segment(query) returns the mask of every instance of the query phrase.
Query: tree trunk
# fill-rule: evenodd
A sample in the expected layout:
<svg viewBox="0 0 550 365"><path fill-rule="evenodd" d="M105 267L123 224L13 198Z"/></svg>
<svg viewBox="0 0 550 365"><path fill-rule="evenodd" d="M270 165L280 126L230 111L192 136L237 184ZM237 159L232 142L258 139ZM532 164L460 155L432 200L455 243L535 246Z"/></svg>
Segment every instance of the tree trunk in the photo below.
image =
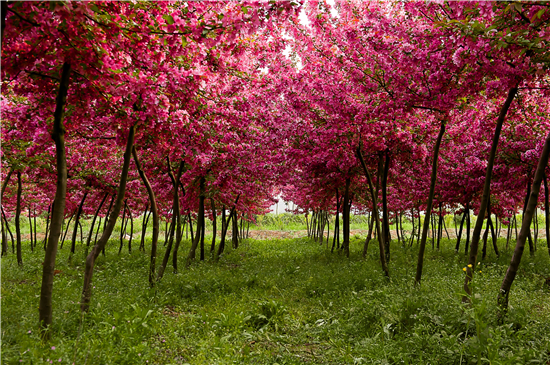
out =
<svg viewBox="0 0 550 365"><path fill-rule="evenodd" d="M67 62L63 64L61 79L58 93L56 101L56 108L54 114L52 138L54 140L56 148L56 167L57 173L56 192L52 212L50 233L48 237L43 265L43 269L39 307L39 323L44 330L42 338L49 341L50 335L49 327L52 322L52 296L54 271L57 249L66 202L67 172L65 144L65 129L63 123L64 109L67 93L71 68Z"/></svg>
<svg viewBox="0 0 550 365"><path fill-rule="evenodd" d="M377 198L375 193L373 184L371 176L364 161L361 150L361 148L359 145L356 152L357 156L359 159L364 172L367 178L368 183L372 201L373 205L373 215L375 216L376 230L379 242L380 256L381 265L384 272L387 277L389 277L389 271L385 257L383 239L381 233L378 209L377 206Z"/></svg>
<svg viewBox="0 0 550 365"><path fill-rule="evenodd" d="M60 249L62 249L69 229L70 228L70 224L75 215L77 211L77 209L75 209L71 215L68 222L67 222L60 246Z"/></svg>
<svg viewBox="0 0 550 365"><path fill-rule="evenodd" d="M457 237L457 242L455 248L455 252L457 253L459 252L461 236L462 236L463 227L466 217L466 210L464 210L463 216L461 221L460 226Z"/></svg>
<svg viewBox="0 0 550 365"><path fill-rule="evenodd" d="M349 198L349 194L350 178L348 177L345 182L345 187L343 205L343 248L345 256L349 258L349 254L350 232L350 213Z"/></svg>
<svg viewBox="0 0 550 365"><path fill-rule="evenodd" d="M90 244L96 220L99 213L108 195L106 192L101 202L96 211L92 220L90 231L87 239L86 246L86 257L88 253L88 248Z"/></svg>
<svg viewBox="0 0 550 365"><path fill-rule="evenodd" d="M29 226L30 230L30 244L31 252L33 252L33 233L32 224L31 211L30 206L29 204L28 211Z"/></svg>
<svg viewBox="0 0 550 365"><path fill-rule="evenodd" d="M109 218L107 226L99 240L86 258L86 262L84 278L84 282L81 301L81 311L86 312L88 311L90 300L91 302L91 284L93 276L93 271L96 260L100 252L104 249L107 242L111 235L116 223L124 198L128 173L132 153L136 127L135 125L130 127L124 156L124 160L115 204L112 212Z"/></svg>
<svg viewBox="0 0 550 365"><path fill-rule="evenodd" d="M177 221L176 234L176 238L173 255L172 262L174 273L178 272L177 266L178 260L178 254L180 245L183 237L182 226L181 210L179 202L180 198L179 197L179 191L176 190L177 208L176 206L177 212ZM185 195L185 191L183 187L180 182L181 176L183 173L185 165L184 161L180 161L176 178L176 182L181 186L183 195Z"/></svg>
<svg viewBox="0 0 550 365"><path fill-rule="evenodd" d="M213 229L212 240L210 250L211 255L215 250L215 246L217 231L217 218L215 204L214 200L212 198L210 199L211 203L211 207L213 218L212 225L213 223Z"/></svg>
<svg viewBox="0 0 550 365"><path fill-rule="evenodd" d="M131 246L133 235L133 219L130 208L129 207L125 201L125 205L128 212L128 218L130 222L130 235L128 245L128 250L130 254L131 252Z"/></svg>
<svg viewBox="0 0 550 365"><path fill-rule="evenodd" d="M14 242L14 238L12 233L9 227L9 224L7 218L3 209L3 207L1 207L2 216L5 223L5 226L10 236L12 245L12 253L16 252L15 251Z"/></svg>
<svg viewBox="0 0 550 365"><path fill-rule="evenodd" d="M545 206L545 222L546 238L549 255L550 255L550 212L549 195L549 191L546 170L543 176L544 184L545 198L544 202Z"/></svg>
<svg viewBox="0 0 550 365"><path fill-rule="evenodd" d="M439 219L438 224L437 243L437 250L441 249L440 248L440 242L442 234L443 229L442 225L443 225L442 204L441 201L440 203L439 201Z"/></svg>
<svg viewBox="0 0 550 365"><path fill-rule="evenodd" d="M121 226L119 239L120 241L120 245L118 254L120 255L121 252L123 247L123 240L125 232L125 228L127 223L126 218L126 200L124 201L124 205L122 208L123 212Z"/></svg>
<svg viewBox="0 0 550 365"><path fill-rule="evenodd" d="M232 227L232 245L233 249L237 249L239 244L238 229L238 220L236 211L233 212Z"/></svg>
<svg viewBox="0 0 550 365"><path fill-rule="evenodd" d="M517 92L517 86L511 89L510 89L506 100L501 110L497 121L491 149L487 164L486 174L483 193L479 211L474 230L469 254L468 265L466 268L466 272L464 284L465 295L463 297L463 302L469 302L468 296L471 295L470 283L473 278L473 269L477 262L477 256L480 237L487 206L490 194L490 187L493 167L497 149L500 134L504 120L510 105Z"/></svg>
<svg viewBox="0 0 550 365"><path fill-rule="evenodd" d="M470 237L470 233L471 227L470 229L471 223L470 214L470 210L469 203L470 205L469 201L466 206L467 213L466 220L466 236L465 251L465 255L467 255L469 251Z"/></svg>
<svg viewBox="0 0 550 365"><path fill-rule="evenodd" d="M199 244L201 237L201 230L204 223L204 202L205 198L204 193L205 178L201 176L200 181L199 204L199 209L197 218L196 233L190 249L189 254L187 260L187 266L189 266L192 260L194 260L196 256L196 250Z"/></svg>
<svg viewBox="0 0 550 365"><path fill-rule="evenodd" d="M168 174L172 182L173 190L172 219L170 227L170 234L168 239L168 243L162 263L159 268L157 280L160 281L162 278L168 262L171 253L174 240L174 234L172 233L177 227L179 230L180 222L180 211L179 196L178 192L179 188L179 181L183 172L184 164L183 160L180 162L177 173L176 177L174 177L169 157L167 155ZM173 263L174 271L177 272L177 252L174 254Z"/></svg>
<svg viewBox="0 0 550 365"><path fill-rule="evenodd" d="M430 216L432 212L433 199L435 194L435 187L437 178L438 158L441 141L444 134L446 121L442 120L440 125L440 129L434 149L433 155L429 194L428 198L425 218L420 245L418 257L416 275L415 280L415 284L420 284L422 275L424 254L428 231L429 230Z"/></svg>
<svg viewBox="0 0 550 365"><path fill-rule="evenodd" d="M334 252L335 244L336 244L339 233L339 215L340 203L339 192L337 188L336 193L336 203L337 203L336 207L336 211L335 224L333 242L331 252Z"/></svg>
<svg viewBox="0 0 550 365"><path fill-rule="evenodd" d="M139 250L142 251L146 250L145 249L145 238L147 226L147 222L148 214L147 215L148 209L148 201L147 201L143 215L140 242Z"/></svg>
<svg viewBox="0 0 550 365"><path fill-rule="evenodd" d="M222 212L221 221L222 225L221 230L221 234L220 243L217 251L216 252L215 257L216 261L224 250L225 242L225 235L227 230L226 213L226 207L222 205Z"/></svg>
<svg viewBox="0 0 550 365"><path fill-rule="evenodd" d="M388 148L385 152L385 160L383 173L382 180L382 197L383 219L382 223L383 225L383 235L385 248L386 262L390 263L390 246L391 238L389 220L389 215L387 203L387 182L389 171L390 157Z"/></svg>
<svg viewBox="0 0 550 365"><path fill-rule="evenodd" d="M528 180L527 188L527 192L525 197L523 211L522 216L522 220L523 220L530 195L531 191L531 185L529 181ZM527 237L529 245L530 251L530 255L533 256L534 254L534 247L532 238L531 233L531 229L529 228Z"/></svg>
<svg viewBox="0 0 550 365"><path fill-rule="evenodd" d="M550 132L546 139L538 164L533 181L531 192L526 209L519 236L516 243L515 250L500 289L497 302L502 314L506 313L508 306L508 298L511 287L518 270L525 244L527 232L530 228L531 222L533 218L534 212L537 206L539 193L542 180L545 173L545 169L548 163L550 152Z"/></svg>
<svg viewBox="0 0 550 365"><path fill-rule="evenodd" d="M496 236L494 227L492 222L490 208L490 204L489 204L487 209L488 213L488 218L487 223L491 231L492 243L494 251L497 257L499 257L500 256L497 243L497 238Z"/></svg>
<svg viewBox="0 0 550 365"><path fill-rule="evenodd" d="M21 177L21 172L17 170L17 197L16 208L15 219L16 241L16 245L17 259L18 265L22 266L23 264L22 258L21 239L20 219L21 207L22 186Z"/></svg>
<svg viewBox="0 0 550 365"><path fill-rule="evenodd" d="M88 193L86 190L81 201L78 207L75 219L75 223L74 228L72 235L71 246L71 253L74 254L75 252L76 241L77 235L77 230L81 213L82 213L84 203Z"/></svg>
<svg viewBox="0 0 550 365"><path fill-rule="evenodd" d="M374 214L371 213L369 218L369 222L367 238L366 238L363 249L363 258L365 258L367 254L368 246L372 237L372 235L374 227Z"/></svg>
<svg viewBox="0 0 550 365"><path fill-rule="evenodd" d="M132 155L137 169L141 179L146 188L148 195L148 199L151 205L150 209L152 213L153 217L153 227L151 247L150 261L149 274L149 282L151 287L153 287L155 283L155 277L156 257L158 240L159 232L159 217L155 194L149 181L141 167L135 146L132 146Z"/></svg>

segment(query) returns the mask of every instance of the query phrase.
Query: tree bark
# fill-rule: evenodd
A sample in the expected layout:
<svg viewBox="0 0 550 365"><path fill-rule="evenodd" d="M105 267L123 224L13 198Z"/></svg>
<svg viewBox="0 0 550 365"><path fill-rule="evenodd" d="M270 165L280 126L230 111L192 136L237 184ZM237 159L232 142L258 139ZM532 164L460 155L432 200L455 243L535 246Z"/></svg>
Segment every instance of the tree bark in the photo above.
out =
<svg viewBox="0 0 550 365"><path fill-rule="evenodd" d="M345 256L349 258L350 230L350 215L349 196L350 178L348 177L345 182L345 187L343 201L343 248Z"/></svg>
<svg viewBox="0 0 550 365"><path fill-rule="evenodd" d="M109 194L107 193L106 192L101 202L96 211L92 220L90 231L87 239L86 246L87 247L89 247L95 224L97 217L106 199ZM88 253L86 248L86 250L86 256Z"/></svg>
<svg viewBox="0 0 550 365"><path fill-rule="evenodd" d="M205 199L204 192L205 178L201 176L200 180L199 195L199 207L197 219L196 229L196 233L190 249L189 254L187 260L187 266L189 266L192 260L194 260L196 256L196 250L198 246L201 239L201 235L202 225L204 225L204 203Z"/></svg>
<svg viewBox="0 0 550 365"><path fill-rule="evenodd" d="M65 129L63 124L64 110L67 94L71 69L70 63L63 63L61 79L54 114L52 138L54 140L56 148L56 165L57 173L56 192L52 212L50 233L48 237L43 265L43 269L39 307L39 323L44 330L42 333L42 338L49 341L50 335L49 327L52 322L52 300L53 282L55 262L65 207L66 201L67 175L67 170L65 144Z"/></svg>
<svg viewBox="0 0 550 365"><path fill-rule="evenodd" d="M119 239L120 241L120 245L118 253L120 255L121 252L123 247L123 240L125 233L125 228L127 223L126 218L126 200L124 200L124 204L122 208L123 211L122 218L120 233Z"/></svg>
<svg viewBox="0 0 550 365"><path fill-rule="evenodd" d="M215 247L217 231L217 218L215 204L214 200L211 197L210 201L211 203L211 207L213 218L212 225L213 223L213 233L210 251L211 255L215 250Z"/></svg>
<svg viewBox="0 0 550 365"><path fill-rule="evenodd" d="M466 220L466 236L465 251L465 255L467 255L469 251L470 237L471 220L470 217L470 202L468 202L466 206L467 213Z"/></svg>
<svg viewBox="0 0 550 365"><path fill-rule="evenodd" d="M377 205L377 198L375 193L373 184L371 176L364 161L361 150L361 146L358 146L356 153L359 159L364 172L367 178L368 183L372 201L373 205L373 215L375 216L376 230L379 242L380 256L381 265L385 275L389 278L389 271L385 257L383 239L381 233L379 217Z"/></svg>
<svg viewBox="0 0 550 365"><path fill-rule="evenodd" d="M546 238L549 255L550 255L550 212L549 195L549 191L546 170L543 176L544 183L545 201L544 199L545 208L545 222Z"/></svg>
<svg viewBox="0 0 550 365"><path fill-rule="evenodd" d="M78 207L75 219L75 223L74 228L72 235L71 246L71 253L74 254L75 252L76 241L77 235L77 230L81 213L82 213L84 203L88 193L86 190L81 201Z"/></svg>
<svg viewBox="0 0 550 365"><path fill-rule="evenodd" d="M481 231L490 194L490 187L493 167L500 135L503 123L508 110L517 92L517 86L509 90L507 98L501 110L497 121L491 149L487 164L486 174L483 193L480 208L474 229L469 255L468 264L466 268L466 272L464 284L464 288L465 294L462 298L463 302L469 302L469 295L471 295L470 283L473 278L473 269L477 262L477 256Z"/></svg>
<svg viewBox="0 0 550 365"><path fill-rule="evenodd" d="M508 307L508 299L510 290L520 264L522 255L524 249L527 233L530 229L531 222L533 218L534 212L537 206L539 193L541 184L549 158L550 152L550 132L546 139L538 164L533 181L531 192L526 209L519 236L517 239L514 253L501 286L497 301L501 314L505 314Z"/></svg>
<svg viewBox="0 0 550 365"><path fill-rule="evenodd" d="M133 159L141 179L146 188L148 194L148 198L151 206L150 209L152 213L153 217L153 227L151 247L150 261L149 274L149 283L152 288L155 283L155 275L156 257L158 240L159 232L159 217L157 205L155 195L151 185L149 181L141 167L135 146L133 146L132 151Z"/></svg>
<svg viewBox="0 0 550 365"><path fill-rule="evenodd" d="M460 242L462 234L463 228L464 223L466 218L466 210L464 210L463 216L461 221L460 226L457 237L457 242L455 248L455 252L458 253L460 246Z"/></svg>
<svg viewBox="0 0 550 365"><path fill-rule="evenodd" d="M179 186L179 182L184 169L184 162L180 161L179 167L175 177L174 177L169 157L167 157L168 169L168 173L173 185L173 193L172 216L171 231L177 229L176 240L181 239L180 222ZM158 272L157 280L160 281L162 278L170 256L174 240L174 236L171 232L169 239L168 245L161 265ZM177 250L174 250L173 265L174 271L177 272ZM179 247L179 242L176 243Z"/></svg>
<svg viewBox="0 0 550 365"><path fill-rule="evenodd" d="M99 240L94 246L89 255L87 256L84 277L84 282L81 301L81 311L87 312L89 308L89 304L91 300L91 284L93 276L93 272L95 261L99 255L99 254L105 247L111 235L116 223L124 198L128 173L133 147L136 126L134 125L130 127L124 156L124 160L117 195L116 201L114 205L113 211L109 217L107 226Z"/></svg>
<svg viewBox="0 0 550 365"><path fill-rule="evenodd" d="M339 217L340 203L339 192L337 188L336 191L336 211L335 224L333 242L331 250L331 252L334 252L335 245L337 241L337 239L339 235Z"/></svg>
<svg viewBox="0 0 550 365"><path fill-rule="evenodd" d="M233 249L237 249L239 244L238 229L238 220L236 211L233 212L232 227L232 245Z"/></svg>
<svg viewBox="0 0 550 365"><path fill-rule="evenodd" d="M17 259L18 265L22 266L23 264L22 258L21 239L20 219L21 207L22 187L21 176L21 172L17 170L17 193L16 208L15 219L16 241L16 245Z"/></svg>
<svg viewBox="0 0 550 365"><path fill-rule="evenodd" d="M445 132L446 120L441 120L440 129L433 152L432 169L430 183L430 187L425 216L424 224L422 232L422 236L420 244L417 265L415 284L420 284L422 275L425 247L429 228L430 218L432 211L433 200L435 193L435 187L437 178L438 158L441 141Z"/></svg>
<svg viewBox="0 0 550 365"><path fill-rule="evenodd" d="M382 194L383 222L383 231L386 260L386 262L390 263L390 246L391 238L389 220L389 215L387 201L387 182L389 171L390 157L388 148L385 152L385 160L383 173L382 180Z"/></svg>
<svg viewBox="0 0 550 365"><path fill-rule="evenodd" d="M32 224L31 211L30 206L29 204L28 211L28 216L30 232L30 244L31 252L33 252L33 233Z"/></svg>

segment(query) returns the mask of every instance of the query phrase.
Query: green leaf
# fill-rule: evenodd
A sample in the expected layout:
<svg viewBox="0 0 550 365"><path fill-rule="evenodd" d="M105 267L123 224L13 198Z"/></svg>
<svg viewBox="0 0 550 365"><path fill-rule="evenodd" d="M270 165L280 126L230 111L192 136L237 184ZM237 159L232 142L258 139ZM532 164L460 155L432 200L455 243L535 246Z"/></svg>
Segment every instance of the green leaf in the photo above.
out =
<svg viewBox="0 0 550 365"><path fill-rule="evenodd" d="M163 15L164 20L165 18L166 23L170 25L174 24L174 20L172 16L170 15Z"/></svg>
<svg viewBox="0 0 550 365"><path fill-rule="evenodd" d="M241 8L244 14L248 14L248 10L249 10L247 6L244 6Z"/></svg>
<svg viewBox="0 0 550 365"><path fill-rule="evenodd" d="M185 36L180 37L182 38L182 46L185 48L187 46L188 42Z"/></svg>

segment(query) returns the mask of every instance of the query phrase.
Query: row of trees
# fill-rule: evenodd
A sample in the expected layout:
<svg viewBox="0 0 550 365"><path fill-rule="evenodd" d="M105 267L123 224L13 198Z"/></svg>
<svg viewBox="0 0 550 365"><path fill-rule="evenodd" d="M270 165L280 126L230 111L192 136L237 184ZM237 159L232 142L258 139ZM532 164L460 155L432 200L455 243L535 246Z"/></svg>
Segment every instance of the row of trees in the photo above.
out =
<svg viewBox="0 0 550 365"><path fill-rule="evenodd" d="M309 1L302 6L292 2L172 2L2 3L2 205L5 222L13 216L17 225L22 210L49 218L40 302L40 321L46 329L52 321L53 272L63 220L73 216L75 228L83 215L103 220L103 230L87 257L80 309L88 311L95 260L108 242L120 213L153 220L149 285L162 277L171 254L175 271L184 222L196 221L187 264L195 258L197 248L204 259L204 220L221 214L223 222L221 243L210 250L222 253L229 224L237 232L237 218L263 214L279 194L297 205L296 213L316 212L315 230L321 230L328 215L342 212L342 225L337 218L335 230L343 233L343 251L349 256L349 215L352 208L370 214L379 243L381 266L389 277L391 255L390 218L404 214L429 216L435 206L445 215L473 209L477 217L469 252L469 264L476 263L483 220L489 212L505 222L521 209L525 215L510 273L513 281L535 206L543 207L548 218L548 189L543 196L538 192L548 173L548 94L549 38L547 30L550 14L546 3L459 2L441 3L384 3L341 1L332 9L326 2ZM156 260L161 216L170 221L166 252L159 269ZM419 284L430 219L423 220L416 280ZM512 281L508 275L502 291L506 299ZM474 273L469 268L465 280L466 294ZM20 263L21 240L18 234L17 245ZM4 229L3 248L8 244Z"/></svg>

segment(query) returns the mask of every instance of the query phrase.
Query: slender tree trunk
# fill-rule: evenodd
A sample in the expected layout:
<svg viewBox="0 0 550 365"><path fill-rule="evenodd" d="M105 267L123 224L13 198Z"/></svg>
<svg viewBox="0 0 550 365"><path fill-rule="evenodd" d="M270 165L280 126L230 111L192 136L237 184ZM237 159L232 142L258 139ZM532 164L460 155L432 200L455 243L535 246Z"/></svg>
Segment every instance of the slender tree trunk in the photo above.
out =
<svg viewBox="0 0 550 365"><path fill-rule="evenodd" d="M68 222L67 222L60 246L60 249L64 248L63 247L64 242L66 238L68 231L70 227L70 224L76 213L78 208L74 210L70 217Z"/></svg>
<svg viewBox="0 0 550 365"><path fill-rule="evenodd" d="M415 227L414 210L415 209L411 209L411 219L412 227L410 241L409 246L411 246L412 247L414 240L416 230Z"/></svg>
<svg viewBox="0 0 550 365"><path fill-rule="evenodd" d="M335 224L333 242L331 252L334 252L335 245L337 241L339 233L339 217L340 203L339 192L337 188L336 193L336 203L337 203L336 207L336 211Z"/></svg>
<svg viewBox="0 0 550 365"><path fill-rule="evenodd" d="M30 206L29 204L28 211L28 216L30 232L30 244L31 252L33 252L33 235L32 224L31 211Z"/></svg>
<svg viewBox="0 0 550 365"><path fill-rule="evenodd" d="M53 201L52 203L48 205L48 211L46 219L46 225L45 236L43 241L43 245L45 251L46 249L47 241L49 233L50 216L51 210L53 206Z"/></svg>
<svg viewBox="0 0 550 365"><path fill-rule="evenodd" d="M66 201L67 173L65 142L65 129L63 123L63 118L71 68L68 63L63 63L60 85L56 101L56 108L54 114L52 138L54 140L56 148L56 166L57 174L56 191L52 214L50 233L48 237L43 265L43 269L39 307L39 323L44 330L42 338L49 341L50 335L49 327L52 322L52 298L54 270L58 244L64 213Z"/></svg>
<svg viewBox="0 0 550 365"><path fill-rule="evenodd" d="M7 255L8 253L8 248L7 235L5 229L10 230L6 219L5 227L2 217L0 217L0 221L2 222L2 256ZM11 176L13 173L13 167L11 167L6 176L3 182L0 195L0 203L4 201L3 199L4 193L10 180ZM2 1L2 35L4 29L5 23L4 23L7 10L7 3ZM10 235L11 237L11 230ZM13 243L13 237L12 240Z"/></svg>
<svg viewBox="0 0 550 365"><path fill-rule="evenodd" d="M221 230L221 234L220 243L217 251L216 252L215 259L218 260L219 256L223 253L225 244L225 235L227 230L226 213L226 207L222 205L222 212L221 221L222 225Z"/></svg>
<svg viewBox="0 0 550 365"><path fill-rule="evenodd" d="M172 221L170 227L170 233L168 237L168 243L162 263L159 269L157 279L159 282L162 278L168 262L171 253L174 240L174 236L173 232L177 227L179 230L180 217L180 213L179 196L178 192L179 188L179 181L183 172L184 164L182 160L179 165L178 170L176 177L174 177L172 170L171 163L169 158L167 155L168 174L172 182L173 192L172 217ZM174 257L173 261L174 271L177 272L177 251L175 256L175 267L174 264Z"/></svg>
<svg viewBox="0 0 550 365"><path fill-rule="evenodd" d="M235 210L233 214L232 227L232 245L233 249L237 249L239 244L238 229L238 220L236 211Z"/></svg>
<svg viewBox="0 0 550 365"><path fill-rule="evenodd" d="M7 218L3 209L3 206L1 209L3 219L5 223L5 226L9 234L11 239L12 249L12 253L16 252L15 251L14 242L14 238L12 233L9 227L9 224Z"/></svg>
<svg viewBox="0 0 550 365"><path fill-rule="evenodd" d="M192 217L190 212L188 212L189 231L191 235L191 241L194 242L194 236L192 222Z"/></svg>
<svg viewBox="0 0 550 365"><path fill-rule="evenodd" d="M469 251L470 237L470 233L471 227L470 229L471 224L470 213L470 205L469 207L470 202L468 202L466 207L467 211L466 222L466 236L465 251L465 255L467 255Z"/></svg>
<svg viewBox="0 0 550 365"><path fill-rule="evenodd" d="M1 256L4 256L8 254L8 246L6 229L4 224L4 220L1 216L0 218L0 222L2 231L2 249Z"/></svg>
<svg viewBox="0 0 550 365"><path fill-rule="evenodd" d="M446 120L441 120L440 129L436 142L433 153L432 170L431 174L429 195L427 200L426 217L424 223L418 257L416 274L415 281L416 284L420 284L422 275L424 254L429 226L429 219L432 212L432 208L436 182L437 178L438 158L441 141L445 132L445 128Z"/></svg>
<svg viewBox="0 0 550 365"><path fill-rule="evenodd" d="M343 200L343 248L345 256L349 258L349 254L350 232L350 215L349 196L350 178L348 177L345 182L345 188Z"/></svg>
<svg viewBox="0 0 550 365"><path fill-rule="evenodd" d="M385 248L386 262L390 263L390 246L391 238L389 220L389 215L387 201L387 181L389 172L390 158L389 151L390 150L386 149L385 154L385 160L383 173L382 180L382 194L383 222L383 235Z"/></svg>
<svg viewBox="0 0 550 365"><path fill-rule="evenodd" d="M482 260L485 260L486 256L487 248L487 241L488 239L489 225L487 221L485 231L483 235L483 239L482 256Z"/></svg>
<svg viewBox="0 0 550 365"><path fill-rule="evenodd" d="M145 238L147 226L146 222L147 220L148 205L148 201L147 201L143 215L142 222L142 226L141 233L139 250L142 251L146 250L145 249Z"/></svg>
<svg viewBox="0 0 550 365"><path fill-rule="evenodd" d="M530 229L531 222L533 218L534 212L537 206L540 188L548 163L550 152L550 132L545 141L535 174L530 195L523 219L519 237L518 237L513 255L500 289L497 302L502 314L506 313L508 306L508 298L511 287L518 270L525 244L527 231Z"/></svg>
<svg viewBox="0 0 550 365"><path fill-rule="evenodd" d="M371 213L369 219L368 233L365 242L363 249L363 258L365 258L367 253L369 243L372 238L372 235L374 227L374 218L375 220L374 214Z"/></svg>
<svg viewBox="0 0 550 365"><path fill-rule="evenodd" d="M504 120L510 105L517 92L517 86L511 89L510 89L506 100L501 110L497 121L491 149L487 164L486 174L483 193L479 211L474 230L469 254L468 265L466 268L466 272L464 284L465 295L463 297L463 302L469 302L468 296L471 295L470 283L473 278L473 269L477 262L477 256L480 237L487 206L490 194L490 187L493 167L497 149L500 134Z"/></svg>
<svg viewBox="0 0 550 365"><path fill-rule="evenodd" d="M180 200L178 191L176 188L176 193L177 207L176 205L177 213L177 219L176 238L173 255L172 262L174 273L178 272L177 264L178 262L178 255L179 249L183 236L182 227L182 223L181 210L179 200ZM183 187L180 182L181 176L183 173L185 166L184 161L180 161L176 178L177 185L181 185L182 190L182 194L185 195L185 191Z"/></svg>
<svg viewBox="0 0 550 365"><path fill-rule="evenodd" d="M22 258L21 239L20 219L21 207L22 186L21 177L21 172L17 170L17 195L16 210L15 217L16 239L16 243L17 259L18 265L22 266L23 264Z"/></svg>
<svg viewBox="0 0 550 365"><path fill-rule="evenodd" d="M106 192L101 202L96 211L92 220L91 226L87 240L86 245L86 257L88 253L88 248L90 244L96 220L99 213L108 195Z"/></svg>
<svg viewBox="0 0 550 365"><path fill-rule="evenodd" d="M213 223L213 233L210 251L211 255L215 250L215 246L217 231L217 218L215 204L214 200L212 198L210 199L211 203L211 207L213 218L212 225Z"/></svg>
<svg viewBox="0 0 550 365"><path fill-rule="evenodd" d="M357 156L359 159L364 172L367 178L368 183L372 201L373 205L373 215L375 216L376 230L379 242L380 256L381 265L384 272L387 277L389 277L389 270L385 258L383 238L382 238L380 226L379 215L377 205L377 197L375 193L373 184L371 176L364 161L361 150L361 147L359 146L356 152Z"/></svg>
<svg viewBox="0 0 550 365"><path fill-rule="evenodd" d="M108 223L111 212L112 207L115 200L116 196L117 195L113 194L107 211L106 215L104 219L103 229L102 234L106 231L107 223ZM94 247L97 243L97 233L96 231L96 236L94 242ZM102 253L104 257L105 255L105 245L102 250Z"/></svg>
<svg viewBox="0 0 550 365"><path fill-rule="evenodd" d="M81 301L81 311L86 312L88 311L90 300L91 302L91 284L93 276L93 272L95 261L99 255L100 252L104 249L107 242L111 235L116 223L124 198L129 167L132 153L136 127L134 126L130 127L125 151L123 164L116 201L114 205L113 211L110 216L106 229L103 231L102 235L87 257L86 262L84 278L84 282Z"/></svg>
<svg viewBox="0 0 550 365"><path fill-rule="evenodd" d="M546 238L549 255L550 255L550 212L549 195L549 191L546 170L543 176L544 183L545 201L544 199L545 208L545 224Z"/></svg>
<svg viewBox="0 0 550 365"><path fill-rule="evenodd" d="M133 219L130 208L129 207L125 201L125 205L128 212L128 218L130 222L130 232L128 244L128 250L130 254L131 252L131 246L133 235Z"/></svg>
<svg viewBox="0 0 550 365"><path fill-rule="evenodd" d="M123 241L126 231L127 220L126 217L126 200L124 200L124 204L122 208L123 212L121 225L120 236L120 245L118 254L120 254L122 250L123 246Z"/></svg>
<svg viewBox="0 0 550 365"><path fill-rule="evenodd" d="M196 250L199 244L201 237L201 230L204 223L204 202L205 198L204 193L205 178L201 176L200 181L199 206L199 209L197 218L196 233L190 249L190 251L187 260L188 267L193 259L194 260L196 256Z"/></svg>
<svg viewBox="0 0 550 365"><path fill-rule="evenodd" d="M98 225L96 229L96 232L94 238L94 246L97 242L98 232L99 232L101 225L102 218L100 215ZM88 247L86 250L86 257L88 253Z"/></svg>
<svg viewBox="0 0 550 365"><path fill-rule="evenodd" d="M527 188L527 192L525 197L523 210L522 217L522 221L525 214L525 211L527 206L531 191L531 186L530 181L528 181ZM528 234L527 238L528 238L529 247L530 251L530 255L533 256L534 254L534 247L532 238L531 233L531 229L529 228Z"/></svg>
<svg viewBox="0 0 550 365"><path fill-rule="evenodd" d="M487 208L488 213L488 217L487 224L491 231L492 243L494 251L497 257L499 257L500 256L497 243L497 239L492 221L491 216L490 207L490 203Z"/></svg>
<svg viewBox="0 0 550 365"><path fill-rule="evenodd" d="M150 258L149 275L149 282L151 287L153 287L155 283L155 276L156 258L158 241L159 231L159 217L155 194L150 183L143 170L140 163L135 146L132 146L132 155L137 169L141 179L146 188L148 195L148 199L150 203L150 210L153 216L153 220L151 250Z"/></svg>
<svg viewBox="0 0 550 365"><path fill-rule="evenodd" d="M459 252L461 236L462 236L463 227L466 217L467 213L465 208L463 215L460 225L460 228L458 232L457 241L455 248L456 253L458 253Z"/></svg>
<svg viewBox="0 0 550 365"><path fill-rule="evenodd" d="M441 249L440 248L440 243L443 227L442 229L443 221L442 208L442 204L443 203L439 202L439 219L438 224L437 243L437 250Z"/></svg>
<svg viewBox="0 0 550 365"><path fill-rule="evenodd" d="M71 254L75 253L76 240L77 236L77 230L81 213L82 213L84 203L88 193L86 190L81 201L77 209L77 213L76 213L74 229L72 234L71 247Z"/></svg>

